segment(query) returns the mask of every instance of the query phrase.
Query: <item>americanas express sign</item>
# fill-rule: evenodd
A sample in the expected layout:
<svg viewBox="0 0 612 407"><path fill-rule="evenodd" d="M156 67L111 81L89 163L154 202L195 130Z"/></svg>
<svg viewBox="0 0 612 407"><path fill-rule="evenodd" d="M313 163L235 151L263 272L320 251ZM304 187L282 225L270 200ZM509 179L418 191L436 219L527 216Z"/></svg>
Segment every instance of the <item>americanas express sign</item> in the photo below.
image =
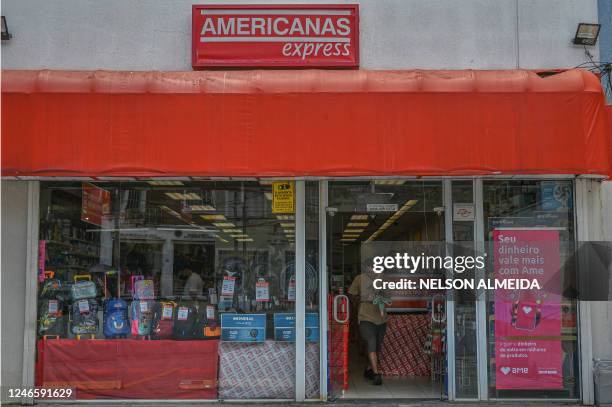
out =
<svg viewBox="0 0 612 407"><path fill-rule="evenodd" d="M232 314L226 313L221 315L221 341L238 342L265 342L266 322L266 314Z"/></svg>
<svg viewBox="0 0 612 407"><path fill-rule="evenodd" d="M275 340L278 341L288 341L292 342L295 341L295 314L291 313L275 313L274 318ZM319 326L318 313L305 313L305 336L307 341L313 342L317 342L319 338Z"/></svg>
<svg viewBox="0 0 612 407"><path fill-rule="evenodd" d="M276 5L194 5L192 11L192 64L194 69L211 67L359 67L358 47L358 5Z"/></svg>

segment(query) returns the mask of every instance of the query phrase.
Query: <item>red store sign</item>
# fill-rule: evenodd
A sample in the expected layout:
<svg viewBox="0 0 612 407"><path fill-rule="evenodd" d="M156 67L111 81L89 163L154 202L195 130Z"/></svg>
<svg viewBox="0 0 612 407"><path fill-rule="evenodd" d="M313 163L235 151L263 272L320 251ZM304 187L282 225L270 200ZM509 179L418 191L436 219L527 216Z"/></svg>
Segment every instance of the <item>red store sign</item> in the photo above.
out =
<svg viewBox="0 0 612 407"><path fill-rule="evenodd" d="M194 69L215 67L359 67L359 54L358 5L326 5L194 5L192 11L192 64Z"/></svg>

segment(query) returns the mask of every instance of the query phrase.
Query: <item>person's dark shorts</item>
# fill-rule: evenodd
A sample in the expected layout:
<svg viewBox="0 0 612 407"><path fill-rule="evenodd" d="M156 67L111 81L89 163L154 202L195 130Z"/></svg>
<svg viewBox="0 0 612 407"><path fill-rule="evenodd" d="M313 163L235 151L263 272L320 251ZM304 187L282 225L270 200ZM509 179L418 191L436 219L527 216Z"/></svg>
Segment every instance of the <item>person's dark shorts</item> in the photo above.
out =
<svg viewBox="0 0 612 407"><path fill-rule="evenodd" d="M367 321L360 321L359 324L359 328L362 339L367 343L367 349L368 353L375 352L380 352L387 326L386 323L378 325Z"/></svg>

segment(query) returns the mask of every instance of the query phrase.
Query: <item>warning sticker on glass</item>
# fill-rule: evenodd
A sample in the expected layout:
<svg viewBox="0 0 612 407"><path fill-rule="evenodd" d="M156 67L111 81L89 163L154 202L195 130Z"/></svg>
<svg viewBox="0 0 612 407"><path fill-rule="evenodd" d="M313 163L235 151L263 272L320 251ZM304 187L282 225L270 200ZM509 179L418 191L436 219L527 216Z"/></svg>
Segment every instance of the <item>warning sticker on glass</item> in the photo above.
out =
<svg viewBox="0 0 612 407"><path fill-rule="evenodd" d="M268 302L269 300L269 283L262 278L260 278L256 283L256 301L259 302Z"/></svg>
<svg viewBox="0 0 612 407"><path fill-rule="evenodd" d="M86 300L82 300L78 302L78 305L79 311L82 315L83 313L87 313L90 311L89 302Z"/></svg>
<svg viewBox="0 0 612 407"><path fill-rule="evenodd" d="M143 312L147 312L149 311L148 304L146 301L141 301L140 304L140 311Z"/></svg>
<svg viewBox="0 0 612 407"><path fill-rule="evenodd" d="M49 300L48 307L48 313L52 315L57 315L59 310L58 301L56 300Z"/></svg>
<svg viewBox="0 0 612 407"><path fill-rule="evenodd" d="M232 276L224 276L222 286L222 295L233 296L235 288L235 282L236 278Z"/></svg>
<svg viewBox="0 0 612 407"><path fill-rule="evenodd" d="M187 320L189 311L187 307L179 307L177 317L177 319L182 321Z"/></svg>
<svg viewBox="0 0 612 407"><path fill-rule="evenodd" d="M162 319L171 319L173 315L173 307L169 305L164 305L162 311Z"/></svg>

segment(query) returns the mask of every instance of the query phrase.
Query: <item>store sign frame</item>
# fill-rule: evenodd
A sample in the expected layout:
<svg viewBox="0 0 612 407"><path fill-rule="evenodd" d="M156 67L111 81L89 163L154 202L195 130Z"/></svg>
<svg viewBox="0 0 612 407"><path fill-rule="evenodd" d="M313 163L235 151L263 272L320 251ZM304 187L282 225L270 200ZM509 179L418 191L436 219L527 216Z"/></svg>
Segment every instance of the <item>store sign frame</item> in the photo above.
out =
<svg viewBox="0 0 612 407"><path fill-rule="evenodd" d="M192 65L194 69L233 67L354 68L359 68L359 4L245 4L240 5L192 5Z"/></svg>

